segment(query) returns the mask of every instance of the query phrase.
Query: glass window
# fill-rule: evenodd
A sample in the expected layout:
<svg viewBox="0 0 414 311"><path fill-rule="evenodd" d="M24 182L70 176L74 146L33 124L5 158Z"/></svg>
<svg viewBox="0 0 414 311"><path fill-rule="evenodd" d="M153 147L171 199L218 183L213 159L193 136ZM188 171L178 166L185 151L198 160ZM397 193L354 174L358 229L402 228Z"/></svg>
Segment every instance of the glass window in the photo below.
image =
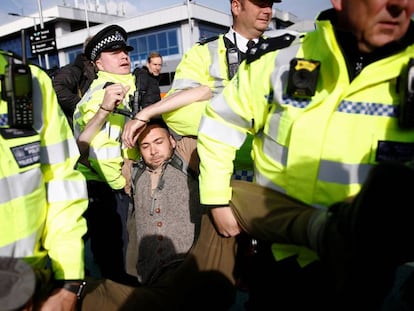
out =
<svg viewBox="0 0 414 311"><path fill-rule="evenodd" d="M145 63L149 53L153 51L158 51L162 56L179 55L178 32L179 28L171 26L172 27L163 27L156 30L148 31L143 31L135 33L129 34L128 44L134 47L134 50L129 53L130 57L133 64L138 65L142 65Z"/></svg>
<svg viewBox="0 0 414 311"><path fill-rule="evenodd" d="M200 22L199 25L200 36L199 40L201 40L215 36L219 35L220 34L225 33L228 31L228 27L222 27L205 24L204 24Z"/></svg>

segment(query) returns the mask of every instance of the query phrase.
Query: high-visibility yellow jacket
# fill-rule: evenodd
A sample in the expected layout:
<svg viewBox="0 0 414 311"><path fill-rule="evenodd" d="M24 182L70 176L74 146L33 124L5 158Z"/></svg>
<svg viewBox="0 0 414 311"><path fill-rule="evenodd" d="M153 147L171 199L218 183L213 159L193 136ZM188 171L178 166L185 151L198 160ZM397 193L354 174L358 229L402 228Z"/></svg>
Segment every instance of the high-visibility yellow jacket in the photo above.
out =
<svg viewBox="0 0 414 311"><path fill-rule="evenodd" d="M224 35L220 35L214 40L208 41L205 43L198 43L186 52L176 69L173 83L168 95L177 91L196 87L202 85L209 86L212 91L213 97L220 93L229 82L226 49L224 41ZM201 117L206 105L210 101L201 101L183 107L163 115L164 119L170 128L178 134L183 135L197 136ZM235 169L252 169L250 153L251 145L251 140L247 140L238 153Z"/></svg>
<svg viewBox="0 0 414 311"><path fill-rule="evenodd" d="M254 135L253 150L256 183L272 188L316 207L325 208L356 194L360 189L371 167L380 161L390 159L405 161L412 160L414 155L414 131L398 128L397 113L401 101L397 89L397 82L402 70L414 53L413 45L398 53L367 65L355 79L350 82L345 61L335 37L333 27L328 20L317 21L317 30L306 34L304 38L286 48L266 53L254 62L242 64L235 79L209 105L201 122L197 149L201 159L200 189L201 203L206 204L227 204L231 198L230 177L232 170L232 160L237 149L242 145L247 133ZM314 96L298 98L285 95L290 60L295 57L320 61L320 71Z"/></svg>
<svg viewBox="0 0 414 311"><path fill-rule="evenodd" d="M88 159L91 167L88 167L82 164L78 164L78 169L83 173L87 180L92 180L106 182L113 189L118 190L124 188L126 181L124 177L121 173L121 169L125 158L134 159L138 158L138 152L135 148L131 149L122 148L121 136L126 117L124 115L116 113L111 113L108 117L103 127L90 142L89 154ZM77 105L74 114L74 134L77 138L88 123L94 116L102 103L105 91L104 87L107 82L118 83L131 86L128 93L118 108L130 111L129 103L129 95L133 94L135 90L135 79L132 74L124 75L120 75L99 71L98 76L92 83L88 91Z"/></svg>
<svg viewBox="0 0 414 311"><path fill-rule="evenodd" d="M82 237L86 231L86 222L82 216L87 207L87 193L85 179L74 167L79 157L78 149L71 130L58 102L49 76L38 67L30 66L32 75L34 118L33 129L17 129L8 127L7 103L0 98L0 152L1 156L0 177L0 256L22 258L34 267L44 268L50 256L54 276L58 279L82 279L84 275L84 249ZM2 74L7 61L4 55L0 53L0 66Z"/></svg>

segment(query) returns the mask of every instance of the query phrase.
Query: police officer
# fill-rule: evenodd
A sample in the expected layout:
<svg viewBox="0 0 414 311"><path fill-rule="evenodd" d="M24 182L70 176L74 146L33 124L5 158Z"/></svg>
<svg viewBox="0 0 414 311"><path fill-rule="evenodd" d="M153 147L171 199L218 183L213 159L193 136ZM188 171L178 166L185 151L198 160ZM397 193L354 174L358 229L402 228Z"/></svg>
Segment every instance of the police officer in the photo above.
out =
<svg viewBox="0 0 414 311"><path fill-rule="evenodd" d="M144 109L136 115L136 119L126 123L123 134L123 140L127 146L133 146L136 142L139 133L145 125L145 121L155 117L161 115L178 138L177 143L177 149L194 150L190 165L194 170L198 172L198 156L196 151L196 139L202 113L211 97L217 96L233 77L239 65L245 58L249 47L263 39L263 34L268 27L271 20L273 3L282 1L266 0L262 1L248 0L230 0L230 4L233 23L227 33L217 36L203 39L186 52L181 61L177 67L171 89L161 101ZM234 171L232 173L232 178L253 181L253 168L251 156L251 136L245 142L236 155ZM243 239L243 244L250 244L250 239ZM231 260L233 253L225 257Z"/></svg>
<svg viewBox="0 0 414 311"><path fill-rule="evenodd" d="M87 206L87 195L85 179L74 167L79 157L79 153L71 130L63 113L60 108L49 76L39 67L24 64L11 54L0 51L0 70L2 77L0 107L0 144L1 152L0 185L0 255L3 269L0 279L0 310L14 310L22 307L27 308L55 310L75 310L77 298L84 286L83 237L86 231L86 221L82 216ZM33 300L30 296L35 288ZM6 266L9 272L3 272ZM28 263L33 271L28 270Z"/></svg>
<svg viewBox="0 0 414 311"><path fill-rule="evenodd" d="M177 67L171 89L162 101L145 109L137 115L136 119L127 123L124 129L123 139L127 146L134 146L140 131L145 124L141 120L148 120L161 114L170 128L179 136L185 136L178 141L178 147L190 148L195 149L198 129L202 113L211 96L215 96L220 93L234 75L239 65L246 55L248 48L247 43L251 45L259 41L272 19L272 7L274 2L282 2L279 0L275 1L267 0L262 1L244 0L230 0L231 11L233 19L233 23L227 33L217 36L203 39L186 52L181 61ZM250 141L247 141L237 156L234 178L252 181L253 169L250 154ZM178 98L168 98L180 94ZM211 89L206 91L205 87ZM188 91L192 89L198 90Z"/></svg>
<svg viewBox="0 0 414 311"><path fill-rule="evenodd" d="M286 34L257 47L248 60L239 68L238 75L206 109L198 135L198 151L201 159L200 194L202 203L210 206L214 224L225 243L243 231L284 245L274 245L276 259L294 255L303 266L317 258L306 250L297 245L310 246L337 268L332 273L341 284L337 308L377 310L392 282L394 266L414 259L411 238L413 233L408 219L412 220L413 208L406 208L404 201L412 201L408 184L412 184L413 172L402 164L413 159L414 153L412 147L414 140L413 121L402 118L406 105L412 105L411 92L406 85L412 83L412 70L410 75L405 74L414 50L414 25L410 18L414 11L414 1L352 0L331 0L333 8L320 13L316 22L316 30L308 33L302 38ZM256 185L237 183L230 187L230 176L233 171L233 159L237 149L241 146L248 133L254 135L253 150L256 173ZM331 210L328 224L338 218L342 227L325 231L326 218L317 217L312 207ZM346 269L348 263L357 264L351 269ZM315 220L308 228L309 218ZM346 201L355 196L353 203ZM389 160L399 164L386 164ZM202 230L199 241L205 236ZM203 259L207 252L201 252Z"/></svg>
<svg viewBox="0 0 414 311"><path fill-rule="evenodd" d="M120 139L125 120L131 110L129 106L130 98L135 90L135 79L131 72L131 62L128 54L133 48L126 43L127 33L123 28L117 25L109 25L94 35L85 48L85 54L94 64L98 70L97 76L86 93L78 104L74 113L74 132L82 157L77 168L86 177L89 196L89 204L86 216L88 223L88 234L93 255L103 277L126 283L130 281L124 267L124 257L127 239L126 222L129 200L127 182L128 176L123 174L122 170L124 163L131 163L127 160L136 160L138 155L136 150L123 149ZM84 141L79 135L86 130L91 131L90 140Z"/></svg>

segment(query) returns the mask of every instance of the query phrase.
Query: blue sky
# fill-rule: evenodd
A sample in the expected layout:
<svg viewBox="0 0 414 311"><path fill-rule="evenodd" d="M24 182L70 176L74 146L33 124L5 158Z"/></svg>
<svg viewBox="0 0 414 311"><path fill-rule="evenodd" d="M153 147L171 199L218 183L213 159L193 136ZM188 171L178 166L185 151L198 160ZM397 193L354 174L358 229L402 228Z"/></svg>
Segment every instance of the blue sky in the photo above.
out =
<svg viewBox="0 0 414 311"><path fill-rule="evenodd" d="M127 12L126 16L133 16L149 10L155 10L161 7L165 7L179 4L185 2L186 0L123 0L113 1L115 0L1 0L0 13L0 24L12 21L15 17L9 16L8 12L18 13L24 15L28 15L38 12L38 4L40 3L43 9L56 5L63 5L74 6L77 2L82 9L85 2L91 6L97 2L102 9L106 3L110 13L114 12L118 9ZM282 3L276 3L275 7L282 10L290 12L302 19L314 19L318 12L326 8L331 7L330 0L282 0ZM192 0L201 4L224 11L229 11L229 0Z"/></svg>

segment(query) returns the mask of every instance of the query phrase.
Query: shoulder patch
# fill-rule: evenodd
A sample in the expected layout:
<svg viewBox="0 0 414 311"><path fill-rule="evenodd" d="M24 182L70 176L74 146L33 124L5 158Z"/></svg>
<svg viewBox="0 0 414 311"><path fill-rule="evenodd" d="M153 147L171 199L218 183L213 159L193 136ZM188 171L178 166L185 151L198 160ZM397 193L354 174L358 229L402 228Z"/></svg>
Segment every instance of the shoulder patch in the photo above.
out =
<svg viewBox="0 0 414 311"><path fill-rule="evenodd" d="M198 44L203 45L210 42L217 40L219 38L218 34L217 36L213 36L208 38L204 38L199 41Z"/></svg>
<svg viewBox="0 0 414 311"><path fill-rule="evenodd" d="M297 37L288 33L282 35L277 37L268 38L261 40L248 52L246 60L247 64L248 64L258 59L263 55L269 52L285 48L291 45Z"/></svg>

